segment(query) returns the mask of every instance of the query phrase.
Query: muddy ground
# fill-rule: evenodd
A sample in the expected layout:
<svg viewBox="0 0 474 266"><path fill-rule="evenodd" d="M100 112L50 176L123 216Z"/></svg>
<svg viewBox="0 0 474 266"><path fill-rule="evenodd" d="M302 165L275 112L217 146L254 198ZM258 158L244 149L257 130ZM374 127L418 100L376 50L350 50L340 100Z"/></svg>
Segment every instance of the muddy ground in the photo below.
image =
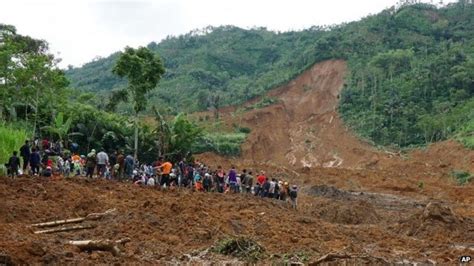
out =
<svg viewBox="0 0 474 266"><path fill-rule="evenodd" d="M344 261L348 263L454 263L463 255L474 255L474 201L473 184L459 186L449 177L441 178L435 182L426 182L423 188L418 187L413 179L407 178L399 182L388 172L330 169L322 168L290 178L299 179L302 184L298 210L293 210L285 203L277 200L257 198L253 196L194 192L186 190L164 191L111 181L75 179L48 180L35 178L23 178L12 180L4 178L0 179L0 248L1 258L17 264L38 263L68 264L73 263L148 263L153 264L218 261L241 262L246 259L217 254L207 250L217 242L230 236L245 236L258 242L266 250L258 262L263 263L273 263L295 261L310 263L329 253L345 256L331 260L339 264ZM116 214L97 221L88 221L84 224L96 225L94 229L48 234L35 234L29 224L59 219L81 217L91 213L100 212L117 207ZM70 240L99 239L117 240L130 237L130 242L123 247L121 256L114 256L110 252L96 251L88 253L66 243ZM437 186L443 186L443 193L437 193Z"/></svg>
<svg viewBox="0 0 474 266"><path fill-rule="evenodd" d="M258 242L264 249L257 262L261 264L299 262L305 263L366 264L420 263L425 264L455 264L462 255L474 256L474 182L460 186L452 176L453 171L474 172L474 153L453 140L435 144L426 148L403 152L377 149L357 138L338 116L337 107L347 67L345 61L331 60L313 66L291 82L269 92L267 96L278 99L277 103L264 108L235 112L240 107L228 107L219 111L224 127L232 131L234 125L249 127L251 131L242 147L242 155L238 158L226 158L209 153L195 156L215 169L218 164L227 168L234 164L241 170L245 168L255 171L266 170L269 176L288 181L300 187L299 210L293 210L284 202L244 195L201 193L186 190L162 191L128 184L99 180L69 179L51 180L25 177L14 180L0 177L0 263L31 264L116 264L150 264L183 263L200 264L212 262L246 263L246 257L223 256L210 250L217 242L230 237L243 237ZM59 219L81 217L90 213L105 211L116 207L116 214L97 221L86 221L95 228L77 231L48 234L34 234L30 224ZM71 240L98 239L120 240L126 238L131 240L121 248L121 256L115 256L105 251L83 252L67 243ZM255 99L243 105L249 107L260 99ZM213 116L209 112L194 116Z"/></svg>

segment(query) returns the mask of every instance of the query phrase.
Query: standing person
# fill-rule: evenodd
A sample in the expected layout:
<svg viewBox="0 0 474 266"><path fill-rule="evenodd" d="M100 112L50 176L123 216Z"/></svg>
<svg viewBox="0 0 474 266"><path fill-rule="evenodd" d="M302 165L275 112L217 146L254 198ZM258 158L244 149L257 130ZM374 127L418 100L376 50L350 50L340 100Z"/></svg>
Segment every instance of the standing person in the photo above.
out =
<svg viewBox="0 0 474 266"><path fill-rule="evenodd" d="M274 198L276 199L280 199L280 193L281 185L281 181L275 180L275 191Z"/></svg>
<svg viewBox="0 0 474 266"><path fill-rule="evenodd" d="M20 148L20 156L22 157L23 161L23 173L26 173L26 170L29 164L29 158L31 153L30 150L29 142L30 141L26 140L24 145Z"/></svg>
<svg viewBox="0 0 474 266"><path fill-rule="evenodd" d="M109 158L106 152L102 150L102 151L97 154L97 166L98 174L100 177L104 177L106 170L106 168L109 164Z"/></svg>
<svg viewBox="0 0 474 266"><path fill-rule="evenodd" d="M248 174L246 174L245 182L244 184L246 193L250 193L252 192L253 182L253 178L252 173L250 170Z"/></svg>
<svg viewBox="0 0 474 266"><path fill-rule="evenodd" d="M86 177L88 177L93 178L93 174L97 163L96 149L92 149L90 153L87 155L86 166Z"/></svg>
<svg viewBox="0 0 474 266"><path fill-rule="evenodd" d="M290 190L289 193L290 200L291 202L292 208L296 210L297 208L297 194L298 190L296 185L293 185Z"/></svg>
<svg viewBox="0 0 474 266"><path fill-rule="evenodd" d="M180 187L183 183L183 180L187 177L185 176L186 172L186 167L185 163L183 159L181 159L178 164L179 174L178 172L179 178L178 176L179 180L178 184Z"/></svg>
<svg viewBox="0 0 474 266"><path fill-rule="evenodd" d="M9 158L8 165L8 171L9 175L13 178L17 176L20 164L20 160L17 156L17 151L14 151L12 156Z"/></svg>
<svg viewBox="0 0 474 266"><path fill-rule="evenodd" d="M165 184L167 189L170 185L170 175L172 168L172 163L168 161L166 161L163 163L161 165L154 167L156 168L160 170L161 170L162 175L161 176L160 185L162 188ZM159 157L159 161L162 162L164 161L164 159L163 157Z"/></svg>
<svg viewBox="0 0 474 266"><path fill-rule="evenodd" d="M230 187L230 191L234 193L237 193L237 172L235 168L235 166L232 166L229 172L228 177L228 182Z"/></svg>
<svg viewBox="0 0 474 266"><path fill-rule="evenodd" d="M116 151L112 151L110 154L109 158L109 162L111 178L114 179L116 175L115 166L117 162L117 153Z"/></svg>
<svg viewBox="0 0 474 266"><path fill-rule="evenodd" d="M212 179L210 174L209 173L205 173L204 175L203 184L204 191L209 192L211 191L212 183Z"/></svg>
<svg viewBox="0 0 474 266"><path fill-rule="evenodd" d="M192 188L193 184L193 182L194 174L195 170L192 164L190 162L187 167L185 171L186 173L186 177L184 183L183 182L184 187L188 187Z"/></svg>
<svg viewBox="0 0 474 266"><path fill-rule="evenodd" d="M116 178L119 180L123 179L125 163L125 157L123 153L119 150L117 156L117 160L118 168L116 172Z"/></svg>
<svg viewBox="0 0 474 266"><path fill-rule="evenodd" d="M225 176L225 174L221 166L218 166L216 173L216 188L217 192L222 193L224 192Z"/></svg>
<svg viewBox="0 0 474 266"><path fill-rule="evenodd" d="M261 195L263 192L263 186L266 180L265 172L263 170L259 173L261 174L257 176L257 182L255 194L257 196Z"/></svg>
<svg viewBox="0 0 474 266"><path fill-rule="evenodd" d="M134 165L134 160L133 156L129 154L129 155L126 156L124 162L124 167L125 173L128 179L132 179L133 175Z"/></svg>
<svg viewBox="0 0 474 266"><path fill-rule="evenodd" d="M203 185L202 182L202 177L200 171L195 171L194 182L196 192L197 191L204 191Z"/></svg>
<svg viewBox="0 0 474 266"><path fill-rule="evenodd" d="M72 172L74 176L78 176L81 175L81 170L82 166L81 159L80 155L76 153L75 152L71 158L72 164L71 172Z"/></svg>
<svg viewBox="0 0 474 266"><path fill-rule="evenodd" d="M272 179L269 183L268 196L270 198L274 198L275 196L276 181L273 177Z"/></svg>
<svg viewBox="0 0 474 266"><path fill-rule="evenodd" d="M241 175L240 176L240 180L241 190L242 192L246 192L247 175L247 170L245 169L243 169L243 171Z"/></svg>
<svg viewBox="0 0 474 266"><path fill-rule="evenodd" d="M69 158L65 158L64 161L63 173L66 178L69 177L71 170L71 159Z"/></svg>
<svg viewBox="0 0 474 266"><path fill-rule="evenodd" d="M262 192L261 193L261 197L268 197L270 186L270 182L268 178L266 178L265 181L261 187Z"/></svg>
<svg viewBox="0 0 474 266"><path fill-rule="evenodd" d="M39 167L41 162L41 158L36 148L32 148L32 154L31 152L29 162L31 170L33 175L39 175Z"/></svg>

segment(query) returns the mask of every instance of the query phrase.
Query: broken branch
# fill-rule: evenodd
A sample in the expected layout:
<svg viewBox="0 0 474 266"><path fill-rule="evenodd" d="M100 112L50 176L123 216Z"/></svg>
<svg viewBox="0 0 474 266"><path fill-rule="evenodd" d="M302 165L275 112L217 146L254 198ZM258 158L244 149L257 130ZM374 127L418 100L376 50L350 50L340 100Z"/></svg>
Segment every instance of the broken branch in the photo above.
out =
<svg viewBox="0 0 474 266"><path fill-rule="evenodd" d="M85 217L74 218L70 219L52 221L34 224L30 225L33 227L52 227L60 225L68 224L73 223L79 223L88 220L97 220L105 216L110 215L116 212L116 209L110 209L102 213L93 213L89 214Z"/></svg>
<svg viewBox="0 0 474 266"><path fill-rule="evenodd" d="M91 229L97 227L94 225L77 225L75 226L63 227L50 229L35 231L34 230L34 234L43 234L61 232L71 231L87 229Z"/></svg>

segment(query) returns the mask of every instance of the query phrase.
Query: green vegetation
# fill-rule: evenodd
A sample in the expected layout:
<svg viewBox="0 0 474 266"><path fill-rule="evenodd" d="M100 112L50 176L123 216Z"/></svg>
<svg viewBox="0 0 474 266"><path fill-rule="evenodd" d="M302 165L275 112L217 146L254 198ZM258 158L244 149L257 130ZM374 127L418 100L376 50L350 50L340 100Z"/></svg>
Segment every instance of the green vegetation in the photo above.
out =
<svg viewBox="0 0 474 266"><path fill-rule="evenodd" d="M28 138L28 134L25 130L12 128L12 127L0 124L0 176L6 175L5 163L7 163L9 158L14 150L18 151L20 147L24 144L24 141Z"/></svg>
<svg viewBox="0 0 474 266"><path fill-rule="evenodd" d="M212 247L211 251L221 254L226 255L230 255L248 261L253 262L257 261L262 258L265 254L265 249L254 240L249 238L243 237L229 237L219 241Z"/></svg>
<svg viewBox="0 0 474 266"><path fill-rule="evenodd" d="M451 173L452 175L460 185L464 185L471 181L473 177L469 172L463 171L454 171Z"/></svg>
<svg viewBox="0 0 474 266"><path fill-rule="evenodd" d="M350 71L342 95L339 109L345 122L361 136L381 145L390 145L405 147L456 137L468 146L473 147L472 131L474 83L474 5L468 1L461 0L440 9L428 4L405 4L398 8L391 8L356 22L327 27L315 27L297 32L274 33L263 28L246 30L230 26L202 29L177 37L169 37L158 44L150 43L148 47L162 56L167 70L157 90L148 96L159 106L164 106L173 115L180 111L212 110L219 106L236 104L261 95L270 88L290 80L316 62L328 59L344 59L348 61ZM87 64L83 67L66 71L73 86L84 91L102 93L124 86L124 81L113 76L110 72L119 54L113 55ZM262 102L261 106L272 103Z"/></svg>
<svg viewBox="0 0 474 266"><path fill-rule="evenodd" d="M160 57L152 52L147 48L143 47L136 49L130 47L126 47L124 52L121 53L113 69L113 73L128 80L128 87L115 91L112 96L108 107L113 110L117 103L121 101L126 102L130 97L133 104L134 118L134 125L135 129L134 136L134 158L137 159L138 155L138 116L140 112L146 109L147 101L146 95L155 88L165 71L161 61Z"/></svg>
<svg viewBox="0 0 474 266"><path fill-rule="evenodd" d="M461 1L446 8L438 9L426 4L418 4L397 9L387 10L376 16L370 17L356 24L350 24L339 31L350 38L346 38L356 50L347 55L352 73L343 92L339 110L347 124L351 126L362 136L382 145L395 145L400 147L422 144L446 139L457 134L464 137L469 134L467 126L473 118L474 74L474 5ZM342 49L341 45L334 44L338 50Z"/></svg>
<svg viewBox="0 0 474 266"><path fill-rule="evenodd" d="M208 151L214 152L218 154L229 156L236 156L240 155L241 150L240 146L245 140L248 133L241 132L235 133L226 133L207 133L202 136L198 142L194 145L193 150L196 153L200 153Z"/></svg>
<svg viewBox="0 0 474 266"><path fill-rule="evenodd" d="M48 51L48 46L46 42L18 34L13 26L0 24L0 157L0 163L4 163L14 150L18 150L25 139L48 138L52 141L63 141L67 150L69 143L78 143L80 154L85 154L93 148L97 150L104 149L109 152L120 149L129 154L138 145L140 160L149 162L156 159L165 148L170 155L188 155L191 147L199 136L201 129L187 120L186 116L180 115L170 121L170 146L164 148L161 131L137 120L138 113L146 106L146 93L154 88L164 70L160 60L146 48L132 49L127 48L122 61L118 61L114 72L129 79L129 87L119 90L114 95L113 103L130 98L134 104L132 116L119 114L106 111L105 107L113 109L111 105L106 106L91 93L81 93L67 88L68 84L63 72L56 67L56 60Z"/></svg>
<svg viewBox="0 0 474 266"><path fill-rule="evenodd" d="M268 97L265 96L257 102L256 103L249 106L244 107L244 110L247 111L255 109L260 109L271 105L279 102L280 101L276 98Z"/></svg>
<svg viewBox="0 0 474 266"><path fill-rule="evenodd" d="M321 27L315 27L299 32L276 33L262 28L247 30L232 26L210 27L201 30L197 30L178 37L169 37L158 44L150 43L147 47L159 54L164 62L166 72L156 91L150 94L151 101L160 106L165 105L171 108L172 113L184 111L189 112L240 103L260 95L272 87L289 81L315 62L328 58L325 54L315 53L314 43L325 33L325 29ZM102 94L113 89L123 87L125 81L113 76L110 72L119 54L114 54L108 57L91 62L82 67L68 70L67 75L73 87L89 92Z"/></svg>

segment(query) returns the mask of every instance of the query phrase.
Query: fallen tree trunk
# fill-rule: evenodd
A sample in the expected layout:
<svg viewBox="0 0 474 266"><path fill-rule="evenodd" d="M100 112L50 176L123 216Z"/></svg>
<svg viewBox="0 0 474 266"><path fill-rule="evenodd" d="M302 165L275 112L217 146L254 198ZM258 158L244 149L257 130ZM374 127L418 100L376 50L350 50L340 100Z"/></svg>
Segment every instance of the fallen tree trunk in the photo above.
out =
<svg viewBox="0 0 474 266"><path fill-rule="evenodd" d="M115 241L107 240L89 240L71 241L67 242L70 244L76 246L82 251L92 251L96 250L101 251L106 251L111 252L114 256L118 256L122 253L121 252L118 246L118 245L122 245L126 243L132 241L128 238L126 238L119 240Z"/></svg>
<svg viewBox="0 0 474 266"><path fill-rule="evenodd" d="M73 218L71 219L59 220L47 222L33 224L30 226L35 227L52 227L60 225L68 224L73 223L79 223L88 220L97 220L105 216L110 215L111 215L116 212L116 209L110 209L102 213L93 213L89 214L85 217Z"/></svg>
<svg viewBox="0 0 474 266"><path fill-rule="evenodd" d="M71 231L87 229L91 229L97 227L94 225L77 225L75 226L63 227L48 229L44 230L34 231L34 234L43 234L61 232Z"/></svg>

